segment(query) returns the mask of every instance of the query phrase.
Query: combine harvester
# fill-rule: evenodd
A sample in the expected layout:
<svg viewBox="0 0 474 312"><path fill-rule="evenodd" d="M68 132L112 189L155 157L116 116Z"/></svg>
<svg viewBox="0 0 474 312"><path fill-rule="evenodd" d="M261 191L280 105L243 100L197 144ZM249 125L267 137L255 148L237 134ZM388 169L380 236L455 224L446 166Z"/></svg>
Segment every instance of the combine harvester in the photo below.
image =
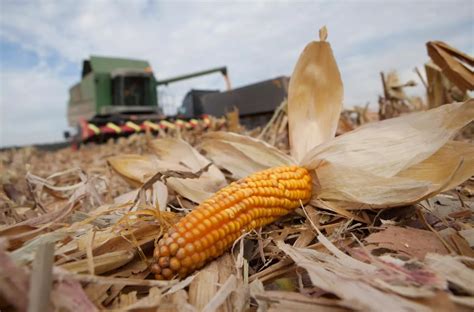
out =
<svg viewBox="0 0 474 312"><path fill-rule="evenodd" d="M83 62L82 80L69 89L70 97L68 104L68 120L69 126L76 128L77 132L73 135L65 131L65 137L74 144L93 142L101 143L109 139L128 135L139 132L150 131L156 133L161 129L165 131L170 128L181 127L190 128L198 126L206 127L209 122L208 116L222 117L237 107L242 124L250 128L263 125L270 119L274 111L287 96L289 78L281 77L253 84L232 90L226 67L221 67L193 73L163 80L156 80L148 61L93 56ZM212 90L192 90L187 93L177 114L173 116L166 116L158 100L158 86L219 72L223 75L227 88L224 92Z"/></svg>

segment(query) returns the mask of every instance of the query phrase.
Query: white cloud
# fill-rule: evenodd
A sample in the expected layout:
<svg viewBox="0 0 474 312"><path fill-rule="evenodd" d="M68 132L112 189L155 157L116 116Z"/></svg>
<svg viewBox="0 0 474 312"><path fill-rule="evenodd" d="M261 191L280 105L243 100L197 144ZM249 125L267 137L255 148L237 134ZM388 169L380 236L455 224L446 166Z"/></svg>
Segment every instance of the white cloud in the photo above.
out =
<svg viewBox="0 0 474 312"><path fill-rule="evenodd" d="M0 40L8 40L40 56L40 67L28 71L1 73L2 92L0 99L3 107L9 101L21 98L22 105L14 107L3 127L3 138L20 143L37 142L38 138L24 135L9 126L25 119L32 110L43 116L48 127L43 126L43 139L60 139L63 128L66 123L64 115L68 88L73 81L61 74L60 67L69 62L78 64L91 54L130 57L150 60L158 79L193 71L227 64L234 87L284 74L289 75L300 51L308 41L314 39L320 26L327 25L331 42L345 82L345 105L364 104L369 101L375 106L377 96L381 91L379 72L393 69L400 70L402 78L412 78L411 70L416 66L421 66L427 58L424 42L433 39L445 40L469 52L473 51L473 1L421 2L406 1L386 2L293 2L239 2L230 4L222 2L173 2L121 1L56 1L27 2L20 5L14 2L2 2L0 25ZM224 88L224 81L216 75L175 84L169 87L167 93L182 96L189 88ZM44 67L51 55L59 55L59 63L52 68ZM47 106L49 118L38 108ZM30 124L41 122L27 117Z"/></svg>

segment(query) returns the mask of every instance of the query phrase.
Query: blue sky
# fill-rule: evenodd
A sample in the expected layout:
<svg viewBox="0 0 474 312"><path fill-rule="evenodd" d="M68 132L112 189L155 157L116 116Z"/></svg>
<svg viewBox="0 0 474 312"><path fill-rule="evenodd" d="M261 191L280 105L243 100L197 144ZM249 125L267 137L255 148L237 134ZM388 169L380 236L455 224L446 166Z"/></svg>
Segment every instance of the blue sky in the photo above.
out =
<svg viewBox="0 0 474 312"><path fill-rule="evenodd" d="M332 46L341 71L345 87L345 107L369 103L376 110L378 96L381 92L379 71L397 70L402 78L418 80L412 69L417 65L421 70L428 59L425 44L429 40L442 40L470 54L474 54L474 1L239 1L235 2L135 1L118 0L114 1L6 1L0 1L0 146L17 145L58 141L62 139L62 132L67 129L66 108L69 87L79 80L82 60L92 54L135 58L149 60L157 76L161 78L227 64L233 86L238 86L291 73L300 52L308 41L316 39L319 27L327 25ZM167 100L179 104L185 92L191 88L225 89L224 81L218 74L175 84L161 91ZM423 88L417 87L412 92L423 96Z"/></svg>

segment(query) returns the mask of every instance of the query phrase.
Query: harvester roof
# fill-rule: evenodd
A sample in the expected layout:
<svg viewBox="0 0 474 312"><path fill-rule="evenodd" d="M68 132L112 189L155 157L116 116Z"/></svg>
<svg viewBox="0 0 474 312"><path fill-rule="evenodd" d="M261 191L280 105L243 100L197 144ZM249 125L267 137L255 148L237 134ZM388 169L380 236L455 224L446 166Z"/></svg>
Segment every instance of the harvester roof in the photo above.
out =
<svg viewBox="0 0 474 312"><path fill-rule="evenodd" d="M133 69L141 71L150 70L150 65L147 61L141 60L128 59L108 57L96 56L91 56L89 60L84 60L83 64L82 77L83 77L92 71L96 73L107 73L109 74L113 71L117 69Z"/></svg>

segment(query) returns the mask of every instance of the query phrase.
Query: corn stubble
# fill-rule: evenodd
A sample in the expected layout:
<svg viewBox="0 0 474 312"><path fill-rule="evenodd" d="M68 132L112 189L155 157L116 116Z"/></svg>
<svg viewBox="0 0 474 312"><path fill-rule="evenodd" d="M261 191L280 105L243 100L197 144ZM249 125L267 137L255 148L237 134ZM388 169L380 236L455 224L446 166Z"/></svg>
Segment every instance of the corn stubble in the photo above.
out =
<svg viewBox="0 0 474 312"><path fill-rule="evenodd" d="M209 261L221 255L232 246L233 242L244 233L253 229L269 224L310 200L312 189L312 179L308 170L302 167L294 166L283 166L260 171L231 184L200 204L197 208L183 218L168 231L159 241L154 252L155 263L150 267L156 279L170 279L177 276L182 278L205 265Z"/></svg>

